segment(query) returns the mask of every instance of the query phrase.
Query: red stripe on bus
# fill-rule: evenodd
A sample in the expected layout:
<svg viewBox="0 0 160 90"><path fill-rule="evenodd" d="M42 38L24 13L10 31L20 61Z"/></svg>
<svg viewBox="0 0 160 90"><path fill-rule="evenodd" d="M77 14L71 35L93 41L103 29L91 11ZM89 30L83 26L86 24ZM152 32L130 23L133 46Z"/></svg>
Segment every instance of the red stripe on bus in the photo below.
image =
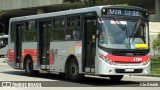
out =
<svg viewBox="0 0 160 90"><path fill-rule="evenodd" d="M22 62L24 62L24 60L26 56L27 55L31 55L31 57L33 61L33 63L37 63L38 55L38 50L36 49L23 49L21 55ZM8 58L9 56L8 61L10 62L14 62L14 49L9 49L8 54ZM53 62L53 56L50 50L49 57L49 61L51 65Z"/></svg>
<svg viewBox="0 0 160 90"><path fill-rule="evenodd" d="M31 57L33 61L33 63L37 63L37 58L38 52L37 54L37 49L22 49L22 55L21 53L22 61L23 63L26 56L27 55L31 55Z"/></svg>
<svg viewBox="0 0 160 90"><path fill-rule="evenodd" d="M37 57L38 53L37 55L37 49L23 49L21 55L22 62L24 62L24 59L28 53L29 56L30 54L33 61L33 63L37 63ZM8 62L14 62L14 57L15 53L14 55L14 49L9 49L8 52Z"/></svg>
<svg viewBox="0 0 160 90"><path fill-rule="evenodd" d="M50 64L53 64L53 55L50 49L49 60L50 58L49 62L50 60Z"/></svg>
<svg viewBox="0 0 160 90"><path fill-rule="evenodd" d="M8 52L8 62L14 62L14 49L9 49Z"/></svg>
<svg viewBox="0 0 160 90"><path fill-rule="evenodd" d="M109 53L106 57L111 60L115 61L116 62L143 62L147 60L148 60L149 56L150 55L140 56L115 56L110 54Z"/></svg>

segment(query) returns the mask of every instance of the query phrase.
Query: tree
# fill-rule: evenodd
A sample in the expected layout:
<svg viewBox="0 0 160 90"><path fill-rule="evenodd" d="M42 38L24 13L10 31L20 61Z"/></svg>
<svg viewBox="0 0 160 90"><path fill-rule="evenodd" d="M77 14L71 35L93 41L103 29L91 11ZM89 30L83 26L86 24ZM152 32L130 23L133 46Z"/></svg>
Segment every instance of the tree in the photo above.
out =
<svg viewBox="0 0 160 90"><path fill-rule="evenodd" d="M94 6L96 4L96 0L84 0L84 3L88 6Z"/></svg>
<svg viewBox="0 0 160 90"><path fill-rule="evenodd" d="M85 6L94 6L99 4L103 4L103 2L106 2L111 5L116 5L114 4L119 5L123 5L128 6L128 3L124 2L126 1L121 1L122 2L118 4L116 0L63 0L63 2L72 3L83 2L87 5ZM120 1L120 0L118 1L119 3Z"/></svg>
<svg viewBox="0 0 160 90"><path fill-rule="evenodd" d="M2 26L3 28L3 32L4 30L4 26L5 27L3 23L4 23L4 18L3 20L2 15L6 14L5 13L4 10L0 10L0 26ZM4 34L2 33L0 33L0 34Z"/></svg>
<svg viewBox="0 0 160 90"><path fill-rule="evenodd" d="M74 3L79 2L83 2L88 6L95 6L96 4L96 3L104 1L102 0L64 0L64 2Z"/></svg>
<svg viewBox="0 0 160 90"><path fill-rule="evenodd" d="M89 6L95 6L97 3L105 1L103 0L83 0L86 5Z"/></svg>
<svg viewBox="0 0 160 90"><path fill-rule="evenodd" d="M2 15L5 14L4 10L0 10L0 18L2 18Z"/></svg>
<svg viewBox="0 0 160 90"><path fill-rule="evenodd" d="M154 50L158 49L156 50L160 50L160 33L159 33L155 40L154 40L152 44L154 46L152 47Z"/></svg>
<svg viewBox="0 0 160 90"><path fill-rule="evenodd" d="M72 3L81 2L81 0L64 0L64 2L68 2Z"/></svg>

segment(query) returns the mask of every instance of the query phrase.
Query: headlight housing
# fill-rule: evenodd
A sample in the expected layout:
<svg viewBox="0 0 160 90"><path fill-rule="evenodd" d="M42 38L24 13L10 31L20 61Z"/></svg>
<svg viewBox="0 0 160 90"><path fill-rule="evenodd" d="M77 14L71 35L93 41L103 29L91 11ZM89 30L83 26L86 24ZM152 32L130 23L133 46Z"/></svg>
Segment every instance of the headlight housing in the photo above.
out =
<svg viewBox="0 0 160 90"><path fill-rule="evenodd" d="M142 61L142 65L147 65L150 61L150 59L147 60L143 62Z"/></svg>
<svg viewBox="0 0 160 90"><path fill-rule="evenodd" d="M99 54L99 58L100 58L108 63L108 64L113 65L115 64L115 62L109 59L105 56L101 54Z"/></svg>

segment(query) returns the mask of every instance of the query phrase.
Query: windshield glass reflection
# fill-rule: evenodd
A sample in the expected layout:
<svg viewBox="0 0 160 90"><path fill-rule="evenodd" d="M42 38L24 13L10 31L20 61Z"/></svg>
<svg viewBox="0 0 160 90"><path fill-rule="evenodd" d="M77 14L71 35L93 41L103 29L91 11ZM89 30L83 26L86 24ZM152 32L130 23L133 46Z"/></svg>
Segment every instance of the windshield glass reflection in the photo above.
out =
<svg viewBox="0 0 160 90"><path fill-rule="evenodd" d="M130 21L122 20L118 21L120 20L108 19L104 19L106 20L102 20L102 31L100 35L100 40L99 44L104 47L108 48L119 49L130 49L131 42L135 44L147 44L148 46L148 26L147 22L141 21Z"/></svg>

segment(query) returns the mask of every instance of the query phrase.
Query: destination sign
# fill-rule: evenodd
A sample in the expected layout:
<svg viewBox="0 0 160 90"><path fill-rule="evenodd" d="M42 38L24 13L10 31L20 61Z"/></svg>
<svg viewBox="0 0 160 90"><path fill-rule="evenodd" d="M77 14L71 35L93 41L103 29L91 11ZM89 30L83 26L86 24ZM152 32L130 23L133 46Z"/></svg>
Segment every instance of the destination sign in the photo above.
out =
<svg viewBox="0 0 160 90"><path fill-rule="evenodd" d="M147 13L146 12L144 16L144 14L145 13L137 10L132 10L122 9L108 8L106 9L102 9L102 15L114 15L127 16L141 17L147 17Z"/></svg>

